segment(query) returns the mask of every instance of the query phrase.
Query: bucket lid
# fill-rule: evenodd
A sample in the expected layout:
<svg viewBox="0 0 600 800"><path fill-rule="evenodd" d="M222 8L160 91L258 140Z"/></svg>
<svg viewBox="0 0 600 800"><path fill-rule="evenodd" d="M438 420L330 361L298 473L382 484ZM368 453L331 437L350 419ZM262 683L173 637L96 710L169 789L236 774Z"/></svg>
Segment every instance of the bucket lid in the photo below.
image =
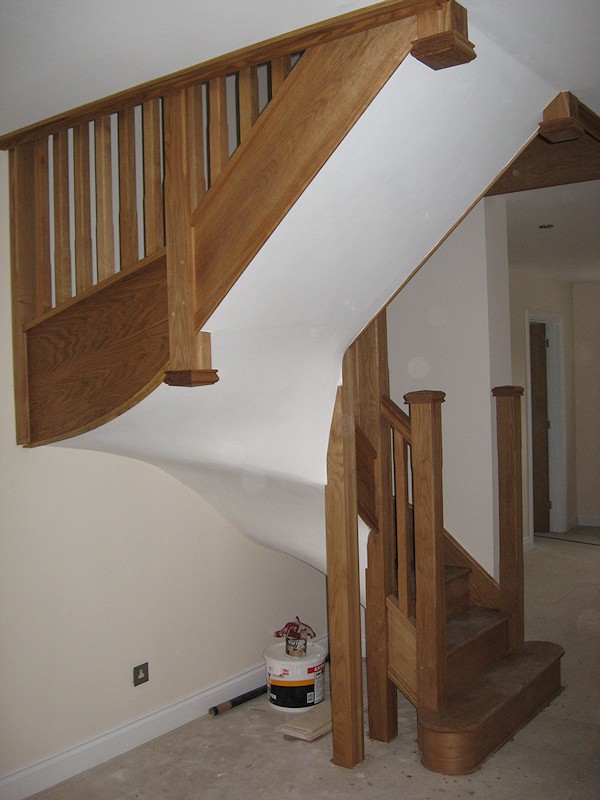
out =
<svg viewBox="0 0 600 800"><path fill-rule="evenodd" d="M264 655L265 659L269 659L297 664L305 661L318 659L325 660L327 653L326 648L319 644L312 642L307 642L307 651L305 656L290 656L286 653L285 644L285 640L272 645L264 651Z"/></svg>

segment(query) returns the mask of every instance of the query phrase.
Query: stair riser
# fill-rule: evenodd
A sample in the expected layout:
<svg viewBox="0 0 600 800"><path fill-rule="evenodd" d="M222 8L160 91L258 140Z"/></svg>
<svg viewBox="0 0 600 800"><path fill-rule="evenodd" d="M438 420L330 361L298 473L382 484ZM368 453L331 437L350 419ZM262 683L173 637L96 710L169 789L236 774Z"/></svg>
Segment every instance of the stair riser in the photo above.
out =
<svg viewBox="0 0 600 800"><path fill-rule="evenodd" d="M467 609L469 605L469 582L468 575L463 575L446 582L446 619L448 620L457 616Z"/></svg>
<svg viewBox="0 0 600 800"><path fill-rule="evenodd" d="M423 755L422 764L431 770L447 774L463 774L471 772L479 766L481 762L495 751L560 692L560 659L558 659L533 682L511 698L497 711L481 721L479 725L467 731L447 732L433 731L420 725L419 738Z"/></svg>
<svg viewBox="0 0 600 800"><path fill-rule="evenodd" d="M475 676L492 664L502 659L508 652L508 632L507 621L503 622L485 632L475 640L468 642L448 654L447 661L447 690L448 696L469 686Z"/></svg>

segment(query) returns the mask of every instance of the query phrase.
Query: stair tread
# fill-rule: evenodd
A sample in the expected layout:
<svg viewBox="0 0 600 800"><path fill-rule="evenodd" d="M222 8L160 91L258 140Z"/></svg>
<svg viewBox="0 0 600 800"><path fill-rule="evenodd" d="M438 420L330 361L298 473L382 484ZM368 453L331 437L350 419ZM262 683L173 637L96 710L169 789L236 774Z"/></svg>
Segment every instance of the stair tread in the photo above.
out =
<svg viewBox="0 0 600 800"><path fill-rule="evenodd" d="M467 567L446 564L444 568L444 572L445 582L447 583L457 578L470 574L471 570Z"/></svg>
<svg viewBox="0 0 600 800"><path fill-rule="evenodd" d="M484 633L504 622L508 619L510 615L496 609L481 607L471 607L447 622L446 629L447 652L450 653L479 637Z"/></svg>
<svg viewBox="0 0 600 800"><path fill-rule="evenodd" d="M523 649L516 653L510 654L475 677L469 687L450 697L444 709L439 712L425 712L419 716L420 723L429 729L442 732L462 731L479 728L486 719L492 716L530 685L564 654L563 647L549 642L533 641L525 643Z"/></svg>

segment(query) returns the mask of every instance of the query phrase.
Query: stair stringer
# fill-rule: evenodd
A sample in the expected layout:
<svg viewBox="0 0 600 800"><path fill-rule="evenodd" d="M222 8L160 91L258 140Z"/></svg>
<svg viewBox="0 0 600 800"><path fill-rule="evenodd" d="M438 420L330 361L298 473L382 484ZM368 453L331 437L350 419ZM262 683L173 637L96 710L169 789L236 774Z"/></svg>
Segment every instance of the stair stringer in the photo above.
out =
<svg viewBox="0 0 600 800"><path fill-rule="evenodd" d="M242 532L262 544L293 555L325 572L324 497L326 453L332 412L344 352L358 334L462 218L538 127L538 113L555 95L557 90L514 60L478 31L472 31L479 57L469 65L435 73L412 59L404 61L265 243L206 324L212 335L213 359L222 379L208 391L161 386L126 414L97 429L62 444L117 453L154 463L198 492Z"/></svg>

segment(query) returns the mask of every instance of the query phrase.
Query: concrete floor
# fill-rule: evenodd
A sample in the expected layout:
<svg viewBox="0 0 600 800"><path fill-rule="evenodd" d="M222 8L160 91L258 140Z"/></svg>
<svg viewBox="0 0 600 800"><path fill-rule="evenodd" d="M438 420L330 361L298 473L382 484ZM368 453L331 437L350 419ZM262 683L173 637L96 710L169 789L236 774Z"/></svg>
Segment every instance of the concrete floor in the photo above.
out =
<svg viewBox="0 0 600 800"><path fill-rule="evenodd" d="M432 773L421 766L416 746L415 714L411 705L400 696L398 739L387 745L367 740L365 761L350 771L331 764L331 735L311 743L285 740L273 729L289 715L272 708L264 696L215 718L205 717L34 797L38 800L227 800L330 798L372 800L403 797L412 800L453 800L479 798L487 800L600 800L600 530L585 529L586 543L538 537L534 550L526 555L526 638L560 642L567 649L563 662L563 693L472 775L453 777Z"/></svg>

